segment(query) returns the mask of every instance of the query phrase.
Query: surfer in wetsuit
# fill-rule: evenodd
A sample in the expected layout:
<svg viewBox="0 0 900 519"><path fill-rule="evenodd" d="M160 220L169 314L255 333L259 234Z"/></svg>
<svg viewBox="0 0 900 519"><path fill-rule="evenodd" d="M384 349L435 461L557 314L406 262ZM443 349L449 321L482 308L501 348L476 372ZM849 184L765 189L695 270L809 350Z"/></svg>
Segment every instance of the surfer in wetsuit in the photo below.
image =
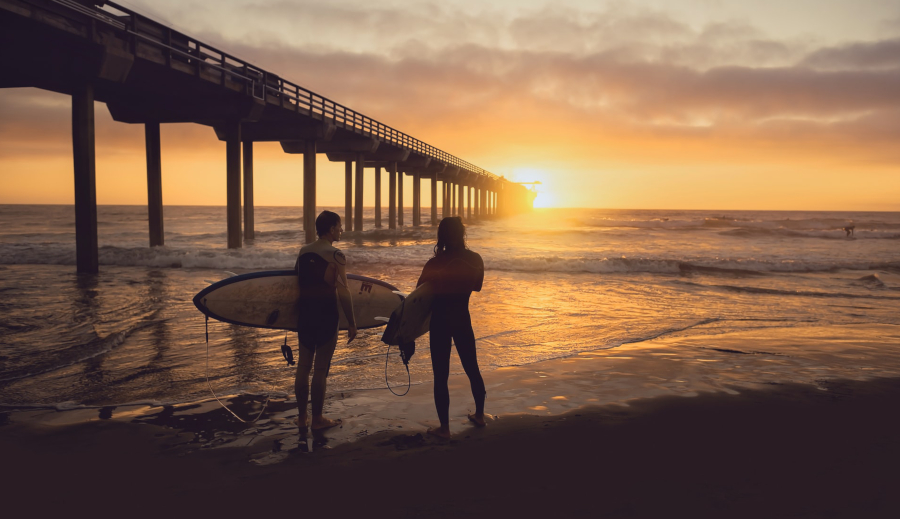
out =
<svg viewBox="0 0 900 519"><path fill-rule="evenodd" d="M332 420L323 416L323 411L326 381L337 340L339 313L337 306L339 302L348 322L348 343L356 337L357 331L345 269L346 259L343 253L332 244L340 240L343 230L340 215L330 211L323 211L317 218L315 223L318 240L301 248L295 266L300 286L300 298L298 302L298 338L300 345L298 355L295 389L299 414L297 423L302 431L311 425L313 431L341 425L341 419ZM309 373L315 367L312 382L312 423L308 418L306 405L310 394Z"/></svg>
<svg viewBox="0 0 900 519"><path fill-rule="evenodd" d="M480 255L468 249L465 242L465 228L459 216L441 219L438 230L437 243L434 248L434 257L427 262L418 281L417 286L427 283L432 284L434 295L430 325L430 349L434 378L434 399L441 426L429 429L428 433L443 438L450 439L449 418L449 394L448 385L451 342L455 343L457 352L470 384L476 407L476 412L467 416L476 426L485 426L484 415L485 387L477 362L475 338L468 307L472 291L481 291L484 277L484 264Z"/></svg>

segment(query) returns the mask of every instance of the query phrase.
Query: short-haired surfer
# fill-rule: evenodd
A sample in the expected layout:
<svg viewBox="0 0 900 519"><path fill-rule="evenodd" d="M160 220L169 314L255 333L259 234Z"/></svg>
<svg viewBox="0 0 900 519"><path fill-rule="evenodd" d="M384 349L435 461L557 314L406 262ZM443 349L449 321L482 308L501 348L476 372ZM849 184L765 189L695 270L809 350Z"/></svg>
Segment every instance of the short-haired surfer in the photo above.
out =
<svg viewBox="0 0 900 519"><path fill-rule="evenodd" d="M340 216L330 211L323 211L316 219L317 240L301 248L295 266L300 286L300 298L298 302L298 339L300 344L295 382L295 392L298 404L298 425L303 432L310 425L314 431L340 425L341 419L332 420L323 416L326 381L337 340L339 315L338 304L340 304L348 321L348 343L356 337L357 332L345 267L347 257L332 244L340 240L343 232ZM309 374L314 366L311 393L312 419L311 424L307 412L307 404L310 394Z"/></svg>
<svg viewBox="0 0 900 519"><path fill-rule="evenodd" d="M485 387L477 362L475 338L468 306L471 293L482 289L484 274L484 264L480 255L467 248L465 227L460 217L447 217L440 222L433 257L426 263L416 286L429 282L433 288L434 296L429 330L431 359L434 376L434 400L440 423L440 427L428 429L428 433L446 439L450 439L449 418L449 394L448 385L451 342L455 343L457 352L470 384L476 407L475 413L469 414L468 418L477 426L485 426L484 413Z"/></svg>

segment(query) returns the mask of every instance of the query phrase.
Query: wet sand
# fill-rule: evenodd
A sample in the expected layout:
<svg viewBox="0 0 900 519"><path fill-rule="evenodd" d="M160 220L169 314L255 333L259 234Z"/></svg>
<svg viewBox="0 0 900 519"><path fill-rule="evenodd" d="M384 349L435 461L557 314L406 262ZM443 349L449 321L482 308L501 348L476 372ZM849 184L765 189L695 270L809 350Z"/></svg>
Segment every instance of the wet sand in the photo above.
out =
<svg viewBox="0 0 900 519"><path fill-rule="evenodd" d="M100 409L11 411L0 415L0 457L3 461L5 511L14 515L92 510L97 516L213 513L334 512L339 516L455 517L459 516L650 517L896 517L900 510L900 417L896 412L900 397L898 329L888 326L780 329L686 338L672 337L487 373L488 410L497 416L482 430L464 421L471 404L465 376L451 376L452 441L448 443L424 435L425 427L435 424L429 386L416 386L402 399L382 390L331 395L326 412L344 419L343 427L306 440L307 453L298 448L299 435L290 423L297 410L292 401L272 401L262 423L249 427L233 420L213 402L163 408L140 406ZM236 401L239 412L249 414L259 403ZM841 378L822 378L825 366L832 374L838 365L843 370Z"/></svg>

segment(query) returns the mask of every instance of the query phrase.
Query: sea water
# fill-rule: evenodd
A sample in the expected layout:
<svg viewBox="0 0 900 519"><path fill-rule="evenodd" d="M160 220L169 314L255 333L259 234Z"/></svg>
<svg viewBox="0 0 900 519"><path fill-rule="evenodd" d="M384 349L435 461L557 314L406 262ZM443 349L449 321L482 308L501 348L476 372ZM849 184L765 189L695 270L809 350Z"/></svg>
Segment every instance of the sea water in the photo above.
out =
<svg viewBox="0 0 900 519"><path fill-rule="evenodd" d="M521 216L468 222L468 246L483 256L487 268L483 292L473 294L470 306L483 372L668 336L712 335L743 330L828 325L900 324L900 213L555 209L540 209ZM256 207L256 238L239 249L227 249L225 207L165 207L165 247L149 248L146 206L98 206L100 275L76 274L73 206L0 205L0 405L74 406L188 402L209 397L208 381L217 394L292 393L293 375L279 352L284 339L296 350L296 334L209 322L208 356L204 318L190 300L202 288L236 273L291 268L303 240L301 207ZM424 263L432 256L436 233L425 208L422 227L388 230L385 213L382 229L374 229L374 210L364 212L364 232L347 232L337 245L347 253L349 272L382 279L405 291L413 290ZM352 344L341 334L329 377L329 392L381 388L406 384L407 378L395 348L387 359L379 328L363 330ZM420 340L409 369L412 384L429 382L431 373L427 336ZM851 237L842 228L855 226ZM454 357L453 371L462 372Z"/></svg>

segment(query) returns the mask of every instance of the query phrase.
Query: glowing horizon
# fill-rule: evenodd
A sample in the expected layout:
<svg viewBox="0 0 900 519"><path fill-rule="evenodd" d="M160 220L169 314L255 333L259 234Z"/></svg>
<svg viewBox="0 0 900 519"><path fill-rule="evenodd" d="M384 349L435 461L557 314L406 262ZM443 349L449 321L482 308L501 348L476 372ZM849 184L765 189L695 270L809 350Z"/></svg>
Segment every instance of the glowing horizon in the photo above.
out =
<svg viewBox="0 0 900 519"><path fill-rule="evenodd" d="M684 0L665 10L646 0L629 4L564 0L552 10L542 1L496 2L486 9L469 0L437 5L422 1L373 7L356 0L341 0L327 5L295 0L260 9L224 0L214 13L197 0L131 0L129 6L209 42L516 183L538 181L535 207L745 210L900 210L900 56L900 9L875 0L821 4L803 0L786 5L764 1L752 8L730 0L713 5ZM34 89L0 90L0 171L4 171L0 203L73 203L69 97ZM165 205L225 205L225 148L208 126L162 125L163 200ZM146 205L146 187L143 127L113 122L103 103L95 104L98 204ZM254 196L258 206L297 206L302 200L301 157L283 154L278 143L255 143ZM344 206L343 165L318 156L317 206ZM366 206L373 206L374 174L366 170ZM384 33L399 20L412 29L408 34ZM423 207L428 207L430 185L423 181ZM404 178L408 205L412 179ZM382 204L388 205L385 180Z"/></svg>

